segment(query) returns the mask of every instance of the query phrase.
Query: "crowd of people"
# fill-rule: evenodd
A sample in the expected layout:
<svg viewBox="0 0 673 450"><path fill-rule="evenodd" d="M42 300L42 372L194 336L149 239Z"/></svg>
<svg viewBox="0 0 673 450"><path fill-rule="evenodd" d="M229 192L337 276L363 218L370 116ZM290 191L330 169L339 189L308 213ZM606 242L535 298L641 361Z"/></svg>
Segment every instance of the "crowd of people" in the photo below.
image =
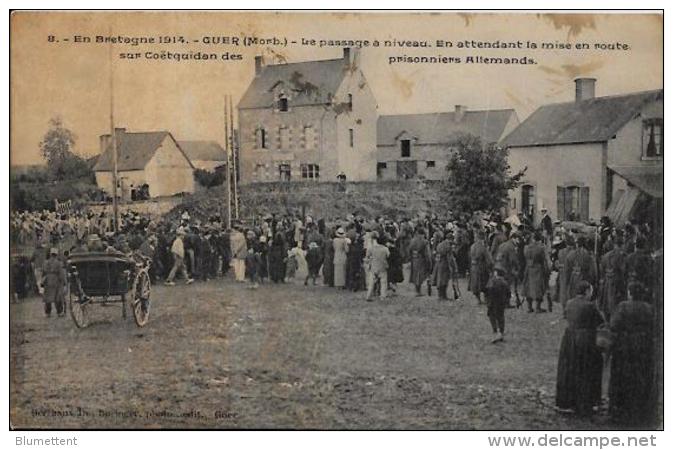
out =
<svg viewBox="0 0 673 450"><path fill-rule="evenodd" d="M541 220L535 225L521 215L517 220L504 220L498 213L478 212L440 217L433 215L405 218L348 216L321 220L299 214L267 215L257 223L234 222L230 230L217 213L199 221L186 211L177 217L157 219L131 212L121 215L117 233L110 214L76 211L71 213L25 212L10 215L12 243L33 249L31 257L13 265L13 285L18 296L24 296L31 285L43 296L47 316L54 302L58 315L63 315L63 299L67 287L65 263L70 253L89 251L140 253L151 260L150 278L172 287L180 277L186 284L225 276L231 268L235 280L254 289L265 283L283 283L295 280L301 265L304 285L317 284L349 291L362 291L368 301L394 294L405 279L413 285L415 296L436 295L441 302L466 300L458 281L464 278L472 301L485 305L495 344L504 341L506 308L526 308L529 313L544 313L559 305L568 324L562 341L558 365L557 406L585 415L600 405L603 356L596 340L602 329L612 332L610 398L610 413L631 422L643 418L653 363L651 355L654 314L651 305L654 277L650 230L645 226L614 227L606 217L592 233L576 232L553 222L544 209Z"/></svg>

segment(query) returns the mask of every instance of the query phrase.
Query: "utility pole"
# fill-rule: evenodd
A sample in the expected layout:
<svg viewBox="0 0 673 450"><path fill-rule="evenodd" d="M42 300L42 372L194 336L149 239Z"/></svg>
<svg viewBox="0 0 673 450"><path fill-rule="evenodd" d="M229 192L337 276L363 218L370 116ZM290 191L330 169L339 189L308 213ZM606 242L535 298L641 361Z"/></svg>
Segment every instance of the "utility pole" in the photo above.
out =
<svg viewBox="0 0 673 450"><path fill-rule="evenodd" d="M224 125L225 131L225 150L227 159L226 166L226 175L227 197L227 229L231 229L231 221L232 217L231 210L231 178L230 174L231 168L231 162L229 144L228 102L227 104L228 97L229 96L225 95L224 100Z"/></svg>
<svg viewBox="0 0 673 450"><path fill-rule="evenodd" d="M234 211L234 217L239 220L239 204L238 181L238 160L234 132L234 127L233 104L232 99L230 94L229 99L229 136L231 143L233 166L233 189Z"/></svg>
<svg viewBox="0 0 673 450"><path fill-rule="evenodd" d="M117 147L114 118L114 75L113 56L112 43L110 43L109 50L110 88L110 118L111 146L113 162L113 171L112 175L113 181L113 186L112 190L113 196L113 226L115 233L119 231L118 214L117 187L118 179L118 168Z"/></svg>

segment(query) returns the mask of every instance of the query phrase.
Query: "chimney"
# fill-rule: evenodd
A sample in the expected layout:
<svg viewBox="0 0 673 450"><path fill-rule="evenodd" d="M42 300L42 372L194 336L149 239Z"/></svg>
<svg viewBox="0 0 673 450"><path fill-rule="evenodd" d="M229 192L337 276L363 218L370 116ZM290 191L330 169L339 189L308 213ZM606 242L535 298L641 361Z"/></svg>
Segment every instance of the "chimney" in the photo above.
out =
<svg viewBox="0 0 673 450"><path fill-rule="evenodd" d="M357 48L343 47L343 57L344 61L348 67L354 68L359 65L359 49Z"/></svg>
<svg viewBox="0 0 673 450"><path fill-rule="evenodd" d="M576 102L580 102L586 100L593 99L595 96L595 88L596 78L578 78L574 80L575 84L575 98Z"/></svg>
<svg viewBox="0 0 673 450"><path fill-rule="evenodd" d="M462 121L467 111L467 106L461 105L455 105L455 109L454 118L455 122L457 123Z"/></svg>
<svg viewBox="0 0 673 450"><path fill-rule="evenodd" d="M111 134L105 134L100 136L99 140L100 150L101 154L108 150L111 145ZM117 139L126 132L126 128L115 128L115 134ZM119 146L119 140L116 145Z"/></svg>
<svg viewBox="0 0 673 450"><path fill-rule="evenodd" d="M257 55L256 57L255 55L255 74L256 76L260 74L264 65L264 61L262 56L261 55Z"/></svg>

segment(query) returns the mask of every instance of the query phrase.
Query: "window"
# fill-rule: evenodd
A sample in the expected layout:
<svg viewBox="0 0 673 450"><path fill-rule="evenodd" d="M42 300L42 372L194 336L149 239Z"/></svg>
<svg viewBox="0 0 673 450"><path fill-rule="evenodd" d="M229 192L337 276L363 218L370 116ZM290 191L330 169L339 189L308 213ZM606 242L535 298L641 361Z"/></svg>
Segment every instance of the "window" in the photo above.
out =
<svg viewBox="0 0 673 450"><path fill-rule="evenodd" d="M288 100L282 93L278 100L278 110L281 112L287 112L288 110Z"/></svg>
<svg viewBox="0 0 673 450"><path fill-rule="evenodd" d="M535 210L536 212L535 203L535 187L531 185L523 185L521 188L521 212L532 221L536 220L535 219Z"/></svg>
<svg viewBox="0 0 673 450"><path fill-rule="evenodd" d="M353 110L353 98L352 94L349 93L348 96L348 110L351 111Z"/></svg>
<svg viewBox="0 0 673 450"><path fill-rule="evenodd" d="M577 186L557 186L557 215L558 220L566 220L583 221L585 222L589 220L589 187Z"/></svg>
<svg viewBox="0 0 673 450"><path fill-rule="evenodd" d="M407 139L400 141L401 151L401 157L410 157L411 142Z"/></svg>
<svg viewBox="0 0 673 450"><path fill-rule="evenodd" d="M319 179L319 165L315 164L301 164L300 169L301 167L301 175L303 179Z"/></svg>
<svg viewBox="0 0 673 450"><path fill-rule="evenodd" d="M290 181L291 179L291 168L290 164L284 163L283 164L279 164L278 169L279 167L279 177L280 181Z"/></svg>
<svg viewBox="0 0 673 450"><path fill-rule="evenodd" d="M643 122L643 135L642 139L643 145L643 158L659 158L663 157L663 119L649 119L644 121Z"/></svg>
<svg viewBox="0 0 673 450"><path fill-rule="evenodd" d="M349 144L352 149L354 146L354 131L351 127L351 129L349 129Z"/></svg>
<svg viewBox="0 0 673 450"><path fill-rule="evenodd" d="M267 133L265 129L261 127L257 129L256 138L256 147L259 148L264 149L268 148L267 145Z"/></svg>
<svg viewBox="0 0 673 450"><path fill-rule="evenodd" d="M383 172L387 169L387 163L385 162L378 162L376 167L377 169L377 177L380 178L383 176Z"/></svg>
<svg viewBox="0 0 673 450"><path fill-rule="evenodd" d="M290 130L287 126L283 126L279 128L280 142L280 148L284 150L286 150L290 148Z"/></svg>
<svg viewBox="0 0 673 450"><path fill-rule="evenodd" d="M436 162L434 161L426 161L426 167L428 168L432 168L436 167Z"/></svg>
<svg viewBox="0 0 673 450"><path fill-rule="evenodd" d="M310 150L314 149L315 147L315 132L312 126L307 126L305 127L304 128L304 143L305 149Z"/></svg>

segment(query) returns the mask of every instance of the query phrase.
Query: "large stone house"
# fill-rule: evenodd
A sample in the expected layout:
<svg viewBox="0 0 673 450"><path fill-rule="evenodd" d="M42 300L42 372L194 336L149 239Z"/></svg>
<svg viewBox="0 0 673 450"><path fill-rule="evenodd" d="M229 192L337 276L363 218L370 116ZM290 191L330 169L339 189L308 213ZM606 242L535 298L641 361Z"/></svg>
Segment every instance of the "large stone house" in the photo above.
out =
<svg viewBox="0 0 673 450"><path fill-rule="evenodd" d="M660 195L663 187L663 89L600 97L595 97L595 79L578 77L575 81L575 100L571 102L545 105L539 108L517 128L503 140L502 145L509 148L509 163L513 172L527 167L523 184L511 193L510 207L538 221L541 207L547 208L552 218L559 220L575 219L584 221L597 220L608 212L619 222L628 218L640 195Z"/></svg>
<svg viewBox="0 0 673 450"><path fill-rule="evenodd" d="M344 173L349 181L376 180L376 130L377 104L359 65L359 50L344 48L343 58L284 64L264 65L262 57L255 57L255 76L238 105L240 179L245 182L321 180L334 181L340 173Z"/></svg>
<svg viewBox="0 0 673 450"><path fill-rule="evenodd" d="M168 196L184 192L189 193L194 192L194 166L169 131L143 132L128 132L123 128L116 128L115 132L117 149L118 197L125 201L133 198L132 192L147 185L150 197ZM101 153L94 168L97 185L109 195L113 193L113 155L111 141L111 134L100 136L100 147Z"/></svg>
<svg viewBox="0 0 673 450"><path fill-rule="evenodd" d="M406 179L418 177L434 180L446 177L446 168L450 155L450 143L459 134L470 134L480 137L485 145L496 144L520 123L514 109L470 111L464 106L456 105L454 111L421 114L387 115L379 117L377 128L377 178L382 179Z"/></svg>

